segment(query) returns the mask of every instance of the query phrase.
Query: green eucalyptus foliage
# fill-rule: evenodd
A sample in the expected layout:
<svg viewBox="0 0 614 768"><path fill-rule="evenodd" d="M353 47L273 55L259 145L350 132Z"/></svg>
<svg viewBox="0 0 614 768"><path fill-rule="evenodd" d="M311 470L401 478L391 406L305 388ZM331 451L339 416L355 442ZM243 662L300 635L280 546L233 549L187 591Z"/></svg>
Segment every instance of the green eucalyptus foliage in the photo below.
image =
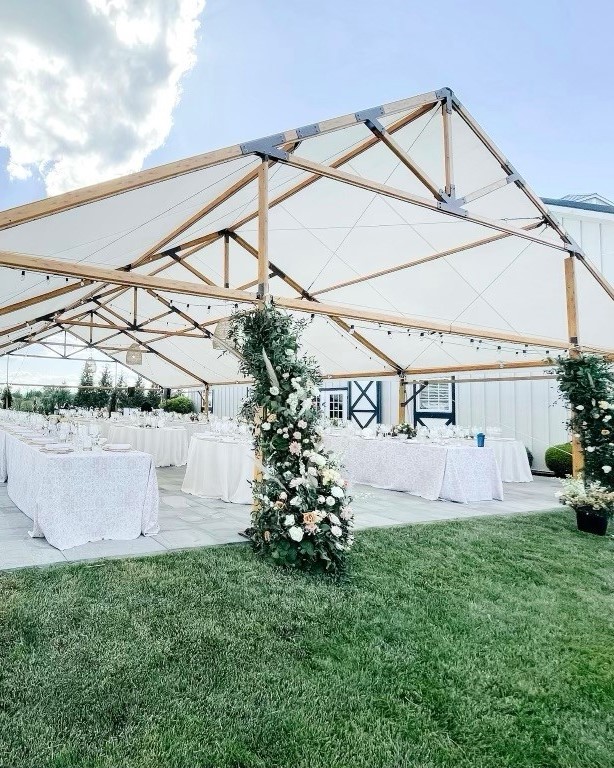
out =
<svg viewBox="0 0 614 768"><path fill-rule="evenodd" d="M565 401L570 407L569 429L577 437L584 452L584 477L587 482L598 482L605 487L614 490L614 370L603 356L583 354L576 357L559 358L556 372L560 390Z"/></svg>
<svg viewBox="0 0 614 768"><path fill-rule="evenodd" d="M317 403L320 374L315 359L299 355L299 339L306 322L296 320L270 303L255 310L235 313L231 319L229 338L242 357L241 371L255 382L242 409L242 416L254 422L255 450L262 463L262 473L253 483L254 499L251 536L255 550L275 563L286 566L334 573L342 569L346 555L353 543L353 516L337 459L324 449L319 424L320 412Z"/></svg>

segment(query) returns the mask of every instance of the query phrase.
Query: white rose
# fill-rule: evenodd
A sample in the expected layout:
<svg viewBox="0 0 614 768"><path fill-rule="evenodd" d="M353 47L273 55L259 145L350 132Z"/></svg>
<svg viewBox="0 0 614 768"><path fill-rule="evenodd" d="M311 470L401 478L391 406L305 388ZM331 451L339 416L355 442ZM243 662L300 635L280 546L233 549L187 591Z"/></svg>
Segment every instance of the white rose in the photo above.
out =
<svg viewBox="0 0 614 768"><path fill-rule="evenodd" d="M271 395L275 396L279 395L280 392L278 388L274 386L273 386L271 387L270 387L269 391Z"/></svg>
<svg viewBox="0 0 614 768"><path fill-rule="evenodd" d="M288 379L289 377L289 372L288 374L287 372L283 374L283 379Z"/></svg>
<svg viewBox="0 0 614 768"><path fill-rule="evenodd" d="M299 506L301 502L301 501L300 497L296 496L292 498L289 503L293 506Z"/></svg>
<svg viewBox="0 0 614 768"><path fill-rule="evenodd" d="M595 451L595 447L593 446L587 446L586 450L590 453Z"/></svg>
<svg viewBox="0 0 614 768"><path fill-rule="evenodd" d="M582 405L578 405L574 407L576 408L576 410L580 411L584 410L584 406Z"/></svg>
<svg viewBox="0 0 614 768"><path fill-rule="evenodd" d="M285 352L288 357L292 357L294 354L294 350L293 350L289 348L285 350Z"/></svg>
<svg viewBox="0 0 614 768"><path fill-rule="evenodd" d="M604 415L603 421L606 422L610 421L612 417L611 415L606 415L605 417Z"/></svg>
<svg viewBox="0 0 614 768"><path fill-rule="evenodd" d="M284 520L284 524L287 528L288 527L294 526L295 522L295 516L291 514L285 516Z"/></svg>
<svg viewBox="0 0 614 768"><path fill-rule="evenodd" d="M318 473L316 468L312 466L310 466L307 471L309 475L310 475L316 478Z"/></svg>
<svg viewBox="0 0 614 768"><path fill-rule="evenodd" d="M331 534L336 537L340 537L342 534L342 530L339 526L335 525L332 525L330 531L331 529Z"/></svg>
<svg viewBox="0 0 614 768"><path fill-rule="evenodd" d="M604 465L602 468L602 469L604 473L608 473L611 472L612 468L612 467L608 465Z"/></svg>
<svg viewBox="0 0 614 768"><path fill-rule="evenodd" d="M297 542L301 541L304 535L303 529L297 526L289 528L288 532L291 539Z"/></svg>
<svg viewBox="0 0 614 768"><path fill-rule="evenodd" d="M328 496L326 499L326 504L329 506L334 506L335 504L335 500L332 496Z"/></svg>
<svg viewBox="0 0 614 768"><path fill-rule="evenodd" d="M603 400L598 402L599 407L605 410L610 408L611 406L609 402Z"/></svg>
<svg viewBox="0 0 614 768"><path fill-rule="evenodd" d="M298 427L301 429L305 429L307 426L307 422L303 420L300 420L298 423Z"/></svg>
<svg viewBox="0 0 614 768"><path fill-rule="evenodd" d="M318 496L318 503L322 504L326 501L325 500L324 496L320 496L322 495Z"/></svg>
<svg viewBox="0 0 614 768"><path fill-rule="evenodd" d="M261 429L264 431L268 431L272 428L271 427L270 423L266 422L262 424Z"/></svg>
<svg viewBox="0 0 614 768"><path fill-rule="evenodd" d="M301 432L297 431L296 430L293 434L293 437L298 440L299 440L303 437L302 436Z"/></svg>
<svg viewBox="0 0 614 768"><path fill-rule="evenodd" d="M282 500L286 500L287 498L287 493L284 491L283 491L279 494L279 498Z"/></svg>
<svg viewBox="0 0 614 768"><path fill-rule="evenodd" d="M331 489L331 493L335 498L340 499L344 497L344 491L338 486L333 486Z"/></svg>
<svg viewBox="0 0 614 768"><path fill-rule="evenodd" d="M328 518L332 524L336 525L340 525L340 522L338 517L333 513L328 513Z"/></svg>

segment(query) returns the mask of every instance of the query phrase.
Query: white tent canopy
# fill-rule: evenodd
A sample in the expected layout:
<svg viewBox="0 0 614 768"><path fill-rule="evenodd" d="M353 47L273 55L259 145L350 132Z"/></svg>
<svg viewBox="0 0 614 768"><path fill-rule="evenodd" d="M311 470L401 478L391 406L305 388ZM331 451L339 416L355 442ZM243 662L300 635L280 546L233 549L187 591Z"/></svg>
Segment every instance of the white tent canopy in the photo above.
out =
<svg viewBox="0 0 614 768"><path fill-rule="evenodd" d="M250 307L265 297L311 320L304 334L305 349L318 358L324 376L357 377L539 365L550 354L575 347L612 353L611 330L614 325L614 291L449 90L445 89L220 150L0 212L0 356L65 330L124 363L126 350L136 342L143 353L142 376L166 387L194 387L240 380L236 357L213 348L211 337L218 320L229 316L235 306Z"/></svg>

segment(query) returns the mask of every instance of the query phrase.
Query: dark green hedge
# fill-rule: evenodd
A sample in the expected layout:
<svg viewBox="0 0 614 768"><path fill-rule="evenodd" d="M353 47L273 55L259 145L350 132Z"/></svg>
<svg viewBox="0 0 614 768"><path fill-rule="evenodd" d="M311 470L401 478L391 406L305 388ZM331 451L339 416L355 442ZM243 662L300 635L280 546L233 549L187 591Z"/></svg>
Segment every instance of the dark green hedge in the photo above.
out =
<svg viewBox="0 0 614 768"><path fill-rule="evenodd" d="M548 448L545 454L545 462L548 469L554 473L558 477L563 478L568 475L572 475L572 446L570 442L565 444L555 445Z"/></svg>

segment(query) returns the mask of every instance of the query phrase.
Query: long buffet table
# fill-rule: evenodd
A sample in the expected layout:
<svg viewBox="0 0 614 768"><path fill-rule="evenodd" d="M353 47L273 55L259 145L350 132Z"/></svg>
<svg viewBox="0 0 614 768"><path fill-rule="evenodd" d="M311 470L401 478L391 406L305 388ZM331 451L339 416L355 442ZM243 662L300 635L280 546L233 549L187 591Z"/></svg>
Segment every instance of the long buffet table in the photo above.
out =
<svg viewBox="0 0 614 768"><path fill-rule="evenodd" d="M62 550L92 541L107 539L123 540L136 538L141 534L153 534L158 532L158 510L159 500L156 474L152 456L138 452L118 453L103 451L94 452L77 451L66 454L47 453L20 436L0 427L0 479L7 480L8 495L16 506L33 521L32 537L45 537L51 545Z"/></svg>
<svg viewBox="0 0 614 768"><path fill-rule="evenodd" d="M344 473L351 482L406 492L429 500L442 499L465 503L496 499L503 500L503 487L494 452L491 448L478 448L473 445L453 445L422 443L401 438L391 439L368 439L361 437L331 434L325 436L325 446L336 453L344 466Z"/></svg>

